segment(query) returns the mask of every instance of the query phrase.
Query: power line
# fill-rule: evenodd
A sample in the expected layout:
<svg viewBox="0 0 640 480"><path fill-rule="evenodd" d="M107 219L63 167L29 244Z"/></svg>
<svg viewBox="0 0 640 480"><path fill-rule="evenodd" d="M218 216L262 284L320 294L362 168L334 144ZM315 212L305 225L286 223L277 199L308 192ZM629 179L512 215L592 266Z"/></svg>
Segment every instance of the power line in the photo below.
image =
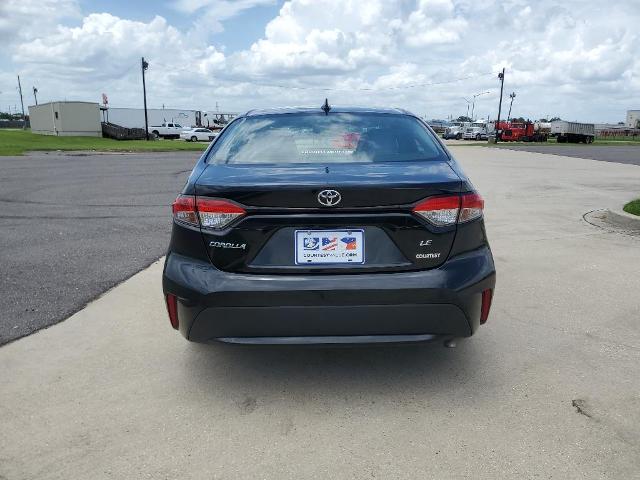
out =
<svg viewBox="0 0 640 480"><path fill-rule="evenodd" d="M444 85L466 80L488 76L494 76L493 72L475 75L471 75L442 81L418 83L414 84L385 87L365 87L353 88L311 87L295 86L280 84L261 84L250 81L245 83L250 83L261 86L301 90L332 91L392 91L397 90L431 86Z"/></svg>
<svg viewBox="0 0 640 480"><path fill-rule="evenodd" d="M274 83L261 82L255 79L237 80L236 83L248 83L259 87L278 88L296 90L321 91L362 91L366 92L377 91L390 91L423 87L445 85L455 83L466 80L490 76L494 76L496 72L486 72L484 73L471 75L440 81L427 82L386 87L359 87L355 88L347 87L322 87L302 86ZM167 70L177 72L186 72L193 73L193 69L188 67L177 67L159 63L155 63L159 66ZM228 80L230 83L234 80Z"/></svg>

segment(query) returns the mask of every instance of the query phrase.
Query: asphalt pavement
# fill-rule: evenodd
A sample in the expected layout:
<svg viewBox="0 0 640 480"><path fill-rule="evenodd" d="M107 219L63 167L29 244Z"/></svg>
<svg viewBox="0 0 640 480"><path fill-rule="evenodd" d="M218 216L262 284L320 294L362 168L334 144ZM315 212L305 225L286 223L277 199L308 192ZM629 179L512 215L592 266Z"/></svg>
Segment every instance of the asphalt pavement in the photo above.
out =
<svg viewBox="0 0 640 480"><path fill-rule="evenodd" d="M131 154L33 153L25 156L0 157L0 311L0 345L61 321L103 292L157 260L166 251L171 224L171 203L183 185L198 157L198 152Z"/></svg>
<svg viewBox="0 0 640 480"><path fill-rule="evenodd" d="M161 293L161 262L155 263L105 294L64 322L0 348L0 479L128 478L197 479L417 478L478 479L528 478L589 479L632 479L640 472L640 301L640 238L613 227L599 227L584 221L584 213L603 208L617 208L639 193L640 166L489 148L452 148L486 201L485 218L498 272L497 287L490 319L473 338L461 341L455 350L437 344L407 347L317 348L254 348L190 344L170 328ZM159 197L150 203L165 204Z"/></svg>
<svg viewBox="0 0 640 480"><path fill-rule="evenodd" d="M574 144L563 144L559 145L547 144L537 144L533 143L524 145L513 145L503 142L499 147L508 149L553 155L569 157L590 159L602 161L638 165L640 166L640 142L636 145L596 145Z"/></svg>

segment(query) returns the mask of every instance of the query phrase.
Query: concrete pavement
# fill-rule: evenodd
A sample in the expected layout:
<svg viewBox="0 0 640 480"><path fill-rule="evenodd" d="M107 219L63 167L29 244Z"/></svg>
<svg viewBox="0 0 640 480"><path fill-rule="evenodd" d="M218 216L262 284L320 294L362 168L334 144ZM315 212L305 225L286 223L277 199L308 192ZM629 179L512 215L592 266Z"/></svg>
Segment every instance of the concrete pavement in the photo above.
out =
<svg viewBox="0 0 640 480"><path fill-rule="evenodd" d="M487 478L635 478L640 470L640 326L640 238L587 224L581 215L597 208L615 208L639 193L640 167L506 150L464 147L453 150L486 200L486 222L498 269L497 290L489 323L455 349L431 346L346 348L248 348L189 344L169 327L160 292L160 262L129 279L60 324L0 348L0 479L128 478L198 479L261 478Z"/></svg>

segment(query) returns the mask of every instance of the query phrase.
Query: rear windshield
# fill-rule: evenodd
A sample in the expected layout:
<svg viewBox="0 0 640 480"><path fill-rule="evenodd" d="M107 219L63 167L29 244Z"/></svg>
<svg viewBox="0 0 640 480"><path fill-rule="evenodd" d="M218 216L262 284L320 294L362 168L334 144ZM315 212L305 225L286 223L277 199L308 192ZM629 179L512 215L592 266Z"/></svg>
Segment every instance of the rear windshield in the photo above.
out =
<svg viewBox="0 0 640 480"><path fill-rule="evenodd" d="M427 161L447 159L446 154L429 130L417 119L408 115L364 113L302 113L298 114L281 114L244 117L233 122L215 144L209 155L209 163L221 164L358 163L407 161Z"/></svg>

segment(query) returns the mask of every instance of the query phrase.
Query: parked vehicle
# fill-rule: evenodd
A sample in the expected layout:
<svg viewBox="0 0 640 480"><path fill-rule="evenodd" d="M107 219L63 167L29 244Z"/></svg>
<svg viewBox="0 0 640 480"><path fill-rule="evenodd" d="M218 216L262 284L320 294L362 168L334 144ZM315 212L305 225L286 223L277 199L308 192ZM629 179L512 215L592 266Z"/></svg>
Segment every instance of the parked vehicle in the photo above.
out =
<svg viewBox="0 0 640 480"><path fill-rule="evenodd" d="M446 128L444 134L441 136L445 139L456 139L461 140L464 130L471 122L452 122L450 126Z"/></svg>
<svg viewBox="0 0 640 480"><path fill-rule="evenodd" d="M164 109L160 108L156 109L149 108L147 111L148 126L159 125L163 123L176 123L189 128L193 128L203 125L202 121L202 112L196 110L176 109ZM145 112L143 108L124 108L110 107L107 109L101 109L103 120L127 128L140 128L145 129Z"/></svg>
<svg viewBox="0 0 640 480"><path fill-rule="evenodd" d="M501 140L507 142L511 141L534 142L546 142L548 138L548 129L545 128L545 124L537 122L535 123L528 121L526 122L506 122L506 125L502 129Z"/></svg>
<svg viewBox="0 0 640 480"><path fill-rule="evenodd" d="M557 138L557 143L580 143L582 142L588 144L592 143L595 137L595 128L594 124L582 123L563 121L555 121L551 123L551 135Z"/></svg>
<svg viewBox="0 0 640 480"><path fill-rule="evenodd" d="M199 141L211 141L218 135L211 130L206 128L194 128L196 129L186 130L180 133L180 138L185 140L194 142Z"/></svg>
<svg viewBox="0 0 640 480"><path fill-rule="evenodd" d="M197 163L181 193L173 204L173 231L163 273L163 288L171 325L190 341L253 344L326 344L423 341L471 336L488 318L495 282L495 268L483 221L483 200L454 158L423 121L406 111L393 109L331 108L326 104L321 108L254 110L237 118L220 134Z"/></svg>
<svg viewBox="0 0 640 480"><path fill-rule="evenodd" d="M445 133L447 128L451 126L451 123L445 120L440 120L436 119L428 120L425 119L426 122L436 134L443 134Z"/></svg>
<svg viewBox="0 0 640 480"><path fill-rule="evenodd" d="M164 138L180 138L180 134L188 129L177 123L167 123L165 122L160 125L150 126L148 131L157 138L161 137Z"/></svg>
<svg viewBox="0 0 640 480"><path fill-rule="evenodd" d="M489 134L493 132L493 125L486 122L474 122L464 128L463 134L462 136L464 140L487 140Z"/></svg>

